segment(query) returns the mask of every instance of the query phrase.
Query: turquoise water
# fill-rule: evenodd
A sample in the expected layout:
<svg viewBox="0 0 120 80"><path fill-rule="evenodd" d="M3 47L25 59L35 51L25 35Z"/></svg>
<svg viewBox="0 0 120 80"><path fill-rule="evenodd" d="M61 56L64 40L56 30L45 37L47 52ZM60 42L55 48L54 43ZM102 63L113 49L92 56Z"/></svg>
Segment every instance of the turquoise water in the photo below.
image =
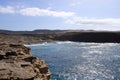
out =
<svg viewBox="0 0 120 80"><path fill-rule="evenodd" d="M34 55L40 58L40 59L44 59L47 63L52 74L51 79L52 80L120 80L120 44L110 43L89 43L71 42L57 42L53 43L48 43L36 45L32 45L28 47L31 47L33 55Z"/></svg>

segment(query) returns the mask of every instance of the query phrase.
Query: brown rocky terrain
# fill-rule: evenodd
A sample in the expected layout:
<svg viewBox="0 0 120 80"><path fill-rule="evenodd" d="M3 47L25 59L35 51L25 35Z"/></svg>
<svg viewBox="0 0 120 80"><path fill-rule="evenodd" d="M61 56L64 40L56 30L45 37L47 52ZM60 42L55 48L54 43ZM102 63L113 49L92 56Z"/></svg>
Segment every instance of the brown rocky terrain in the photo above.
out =
<svg viewBox="0 0 120 80"><path fill-rule="evenodd" d="M0 43L8 43L21 44L35 44L40 43L53 41L55 39L53 39L56 34L8 34L0 33Z"/></svg>
<svg viewBox="0 0 120 80"><path fill-rule="evenodd" d="M23 45L12 44L8 44L2 43L4 44L0 44L0 80L49 80L50 76L50 72L46 63L44 62L46 61L40 60L36 57L33 57L30 52L30 48L28 48Z"/></svg>

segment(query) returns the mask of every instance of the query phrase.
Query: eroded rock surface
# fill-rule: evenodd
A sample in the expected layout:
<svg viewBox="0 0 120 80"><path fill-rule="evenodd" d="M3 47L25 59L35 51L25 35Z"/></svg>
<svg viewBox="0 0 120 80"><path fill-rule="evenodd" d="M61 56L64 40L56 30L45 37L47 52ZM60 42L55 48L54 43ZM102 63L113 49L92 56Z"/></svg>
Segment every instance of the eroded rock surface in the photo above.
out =
<svg viewBox="0 0 120 80"><path fill-rule="evenodd" d="M49 80L50 76L50 72L47 65L43 60L39 60L37 57L33 57L30 53L30 51L29 53L30 49L22 45L10 44L0 44L0 80Z"/></svg>

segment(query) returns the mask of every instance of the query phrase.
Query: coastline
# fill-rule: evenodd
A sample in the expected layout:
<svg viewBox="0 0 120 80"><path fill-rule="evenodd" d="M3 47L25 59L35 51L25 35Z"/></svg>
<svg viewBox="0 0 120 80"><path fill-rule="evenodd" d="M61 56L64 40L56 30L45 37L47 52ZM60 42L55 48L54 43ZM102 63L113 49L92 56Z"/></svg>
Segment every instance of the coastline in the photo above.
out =
<svg viewBox="0 0 120 80"><path fill-rule="evenodd" d="M49 32L43 33L39 32L37 33L29 32L29 31L24 34L25 33L19 32L19 35L16 30L16 32L14 32L14 31L8 34L7 32L1 33L0 34L0 43L9 43L24 44L37 44L41 43L39 44L46 42L64 41L68 41L81 42L89 42L104 43L120 43L120 31L76 31L72 30L74 31L62 31L59 33L55 32L54 34L54 32L52 33L48 31Z"/></svg>

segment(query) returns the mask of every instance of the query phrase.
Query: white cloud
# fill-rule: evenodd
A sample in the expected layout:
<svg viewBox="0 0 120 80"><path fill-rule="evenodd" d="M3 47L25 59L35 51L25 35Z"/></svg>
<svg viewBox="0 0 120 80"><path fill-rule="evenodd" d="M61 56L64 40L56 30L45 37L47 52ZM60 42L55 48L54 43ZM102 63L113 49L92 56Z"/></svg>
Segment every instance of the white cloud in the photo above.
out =
<svg viewBox="0 0 120 80"><path fill-rule="evenodd" d="M84 25L89 26L93 25L91 26L96 25L101 25L99 26L104 25L110 26L108 25L113 26L120 26L120 18L103 18L99 19L89 18L75 17L72 19L70 19L66 20L66 23L78 25Z"/></svg>
<svg viewBox="0 0 120 80"><path fill-rule="evenodd" d="M76 14L73 12L60 11L56 11L50 10L53 8L49 7L47 9L43 9L35 7L29 8L24 8L24 6L21 10L21 7L19 7L15 8L10 6L5 6L7 7L0 6L0 13L7 14L5 13L12 14L10 13L20 14L26 16L46 16L59 17L63 18L70 17Z"/></svg>
<svg viewBox="0 0 120 80"><path fill-rule="evenodd" d="M4 7L0 6L0 13L15 13L15 12L14 8L10 6Z"/></svg>
<svg viewBox="0 0 120 80"><path fill-rule="evenodd" d="M60 17L64 17L62 18L66 17L70 17L74 15L76 13L72 12L58 11L53 11L49 9L42 9L38 8L34 7L36 8L25 8L20 10L19 13L26 16L47 16Z"/></svg>

